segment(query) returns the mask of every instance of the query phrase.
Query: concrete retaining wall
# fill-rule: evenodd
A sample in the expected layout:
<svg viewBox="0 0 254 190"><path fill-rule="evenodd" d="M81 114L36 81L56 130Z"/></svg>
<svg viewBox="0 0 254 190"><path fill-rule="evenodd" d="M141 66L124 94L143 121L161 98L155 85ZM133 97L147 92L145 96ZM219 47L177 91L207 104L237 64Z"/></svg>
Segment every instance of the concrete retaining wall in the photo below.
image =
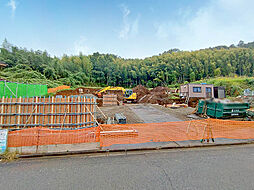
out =
<svg viewBox="0 0 254 190"><path fill-rule="evenodd" d="M101 145L97 142L98 143L89 143L71 144L62 144L50 145L32 146L14 147L9 147L9 150L12 152L16 152L20 154L38 154L57 153L71 152L80 151L86 151L99 150L100 146Z"/></svg>

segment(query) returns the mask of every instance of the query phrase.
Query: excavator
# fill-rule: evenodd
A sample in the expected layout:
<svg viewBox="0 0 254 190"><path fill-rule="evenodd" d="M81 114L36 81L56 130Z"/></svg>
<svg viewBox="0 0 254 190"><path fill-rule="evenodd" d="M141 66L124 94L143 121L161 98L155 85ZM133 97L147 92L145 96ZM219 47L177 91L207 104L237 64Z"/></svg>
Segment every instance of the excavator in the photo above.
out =
<svg viewBox="0 0 254 190"><path fill-rule="evenodd" d="M117 87L110 86L103 88L103 89L96 93L99 98L103 97L102 96L103 91L104 92L111 91L122 91L123 93L125 102L136 102L136 93L132 92L134 91L130 89L126 89L122 87Z"/></svg>

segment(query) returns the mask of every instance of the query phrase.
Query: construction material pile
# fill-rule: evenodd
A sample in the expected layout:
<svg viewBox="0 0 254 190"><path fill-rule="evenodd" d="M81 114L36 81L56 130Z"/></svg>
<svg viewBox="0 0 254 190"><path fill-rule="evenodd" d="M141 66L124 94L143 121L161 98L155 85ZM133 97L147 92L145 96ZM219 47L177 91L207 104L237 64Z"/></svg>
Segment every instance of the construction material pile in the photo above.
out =
<svg viewBox="0 0 254 190"><path fill-rule="evenodd" d="M244 98L244 101L249 103L251 107L254 107L254 96L248 96Z"/></svg>
<svg viewBox="0 0 254 190"><path fill-rule="evenodd" d="M236 101L249 103L251 107L254 107L254 96L239 96L234 99Z"/></svg>
<svg viewBox="0 0 254 190"><path fill-rule="evenodd" d="M124 95L122 90L109 90L102 93L102 97L103 96L106 94L107 95L108 94L112 94L117 95L117 100L120 102L124 100Z"/></svg>
<svg viewBox="0 0 254 190"><path fill-rule="evenodd" d="M194 97L190 97L188 101L188 106L193 107L191 108L196 108L196 106L197 106L200 99L201 99L203 98Z"/></svg>
<svg viewBox="0 0 254 190"><path fill-rule="evenodd" d="M149 94L150 92L147 88L141 85L136 86L134 89L133 87L133 92L136 93L137 97L137 102L139 102Z"/></svg>
<svg viewBox="0 0 254 190"><path fill-rule="evenodd" d="M169 99L168 95L169 89L170 88L164 87L159 86L149 91L148 89L141 85L139 85L133 89L134 90L132 91L137 93L137 102L140 103L145 103L158 104L163 105L169 103Z"/></svg>
<svg viewBox="0 0 254 190"><path fill-rule="evenodd" d="M70 86L62 85L63 86L59 86L55 88L50 88L48 89L48 93L54 93L58 91L63 90L70 89Z"/></svg>
<svg viewBox="0 0 254 190"><path fill-rule="evenodd" d="M93 94L94 96L99 89L91 88L87 88L79 87L81 88L77 88L73 90L67 90L59 91L55 94L58 95L67 96L76 95L89 94Z"/></svg>

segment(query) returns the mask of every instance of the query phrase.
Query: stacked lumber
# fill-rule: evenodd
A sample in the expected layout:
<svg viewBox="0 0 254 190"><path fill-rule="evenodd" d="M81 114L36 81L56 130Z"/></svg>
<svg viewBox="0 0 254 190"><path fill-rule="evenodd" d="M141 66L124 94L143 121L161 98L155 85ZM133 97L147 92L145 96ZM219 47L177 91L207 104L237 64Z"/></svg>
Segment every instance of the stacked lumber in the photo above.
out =
<svg viewBox="0 0 254 190"><path fill-rule="evenodd" d="M118 104L117 95L115 94L106 94L104 95L103 96L103 106L117 106Z"/></svg>

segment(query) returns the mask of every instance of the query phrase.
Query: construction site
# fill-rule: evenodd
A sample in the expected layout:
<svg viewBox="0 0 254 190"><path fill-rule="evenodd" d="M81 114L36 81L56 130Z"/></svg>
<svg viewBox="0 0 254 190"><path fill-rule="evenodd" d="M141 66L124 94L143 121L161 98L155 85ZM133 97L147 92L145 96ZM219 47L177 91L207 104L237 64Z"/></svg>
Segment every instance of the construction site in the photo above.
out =
<svg viewBox="0 0 254 190"><path fill-rule="evenodd" d="M225 95L221 95L223 98L214 98L214 94L208 95L209 98L203 97L188 97L190 96L180 97L181 89L171 89L167 87L159 86L153 89L149 89L141 85L135 86L135 88L127 90L121 87L91 88L79 88L72 90L62 88L71 88L69 87L60 87L62 90L56 89L55 90L55 97L75 95L93 94L97 100L97 106L98 108L96 118L101 125L106 123L110 124L117 123L115 119L115 114L122 114L126 119L126 123L130 124L141 123L145 123L179 121L188 121L194 119L203 119L209 117L205 112L198 111L199 100L207 100L211 99L215 102L228 103L230 104L235 103L240 105L243 106L243 115L231 115L225 118L232 120L243 120L247 118L251 119L252 113L252 108L254 105L252 96L245 97L230 101L225 98ZM237 104L236 107L231 109L237 109ZM207 109L204 105L204 110ZM55 89L49 90L51 92ZM214 116L215 118L219 117Z"/></svg>
<svg viewBox="0 0 254 190"><path fill-rule="evenodd" d="M0 105L1 153L7 149L22 154L43 154L47 153L92 150L106 150L160 147L166 147L172 142L189 142L196 141L200 143L219 143L221 139L242 141L243 140L250 141L254 140L253 101L253 96L244 97L245 99L231 100L225 99L225 92L217 90L219 98L215 98L214 86L204 84L200 85L196 84L184 86L179 89L173 89L159 86L152 89L139 85L132 89L126 89L122 87L88 88L83 87L72 89L68 86L60 86L56 88L47 89L46 85L32 85L6 82L2 82L3 87L1 94ZM206 93L202 93L202 88L206 89ZM190 88L194 93L190 92Z"/></svg>
<svg viewBox="0 0 254 190"><path fill-rule="evenodd" d="M0 40L0 190L84 190L225 190L254 190L254 21L254 0L72 0L0 0L1 28Z"/></svg>

